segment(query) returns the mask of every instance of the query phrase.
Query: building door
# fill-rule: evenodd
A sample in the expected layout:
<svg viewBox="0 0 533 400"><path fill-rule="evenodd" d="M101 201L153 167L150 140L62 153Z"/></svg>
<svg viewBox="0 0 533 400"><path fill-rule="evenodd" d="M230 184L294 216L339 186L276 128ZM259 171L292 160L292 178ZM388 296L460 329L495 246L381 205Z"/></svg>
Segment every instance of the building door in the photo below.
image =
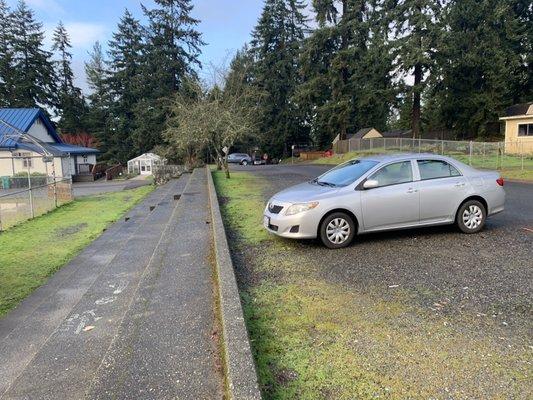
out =
<svg viewBox="0 0 533 400"><path fill-rule="evenodd" d="M141 160L140 163L140 174L143 175L149 175L151 174L150 161Z"/></svg>

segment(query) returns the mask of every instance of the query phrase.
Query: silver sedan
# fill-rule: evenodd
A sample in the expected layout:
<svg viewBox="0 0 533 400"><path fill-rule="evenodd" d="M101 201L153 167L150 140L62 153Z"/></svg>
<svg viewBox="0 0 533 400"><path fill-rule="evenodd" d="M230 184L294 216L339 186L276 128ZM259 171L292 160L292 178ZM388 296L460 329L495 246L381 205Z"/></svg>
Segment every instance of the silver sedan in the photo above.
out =
<svg viewBox="0 0 533 400"><path fill-rule="evenodd" d="M372 232L434 225L455 224L465 233L476 233L482 229L488 216L504 210L505 195L503 180L497 172L477 170L449 157L418 153L376 156L351 160L332 169L312 181L300 184L279 192L270 199L264 211L264 227L273 234L288 238L319 238L328 248L339 248L347 246L357 234Z"/></svg>

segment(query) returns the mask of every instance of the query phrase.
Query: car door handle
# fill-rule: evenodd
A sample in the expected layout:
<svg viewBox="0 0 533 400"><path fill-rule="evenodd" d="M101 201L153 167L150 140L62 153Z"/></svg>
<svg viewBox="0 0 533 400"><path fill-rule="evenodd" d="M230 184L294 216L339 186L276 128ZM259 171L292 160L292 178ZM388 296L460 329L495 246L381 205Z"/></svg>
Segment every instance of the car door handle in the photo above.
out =
<svg viewBox="0 0 533 400"><path fill-rule="evenodd" d="M457 183L453 186L458 187L464 187L465 185L465 183L464 182L461 182Z"/></svg>
<svg viewBox="0 0 533 400"><path fill-rule="evenodd" d="M409 188L407 191L407 193L414 193L418 192L418 189L413 188Z"/></svg>

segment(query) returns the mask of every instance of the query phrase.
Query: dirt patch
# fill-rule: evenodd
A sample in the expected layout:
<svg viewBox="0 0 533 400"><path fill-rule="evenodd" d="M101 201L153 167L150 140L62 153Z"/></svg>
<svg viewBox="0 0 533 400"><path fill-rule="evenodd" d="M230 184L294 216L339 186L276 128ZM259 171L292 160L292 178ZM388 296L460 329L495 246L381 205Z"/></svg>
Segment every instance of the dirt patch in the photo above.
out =
<svg viewBox="0 0 533 400"><path fill-rule="evenodd" d="M88 226L88 224L86 223L81 223L79 224L73 225L65 228L57 229L55 232L56 236L61 237L62 237L75 234L79 232Z"/></svg>

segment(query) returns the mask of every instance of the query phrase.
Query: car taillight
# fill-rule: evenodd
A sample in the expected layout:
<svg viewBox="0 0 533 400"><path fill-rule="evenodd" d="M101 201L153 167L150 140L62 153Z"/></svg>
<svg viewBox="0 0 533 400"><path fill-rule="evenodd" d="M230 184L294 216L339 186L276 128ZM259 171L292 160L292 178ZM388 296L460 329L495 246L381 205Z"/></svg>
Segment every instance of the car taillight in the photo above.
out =
<svg viewBox="0 0 533 400"><path fill-rule="evenodd" d="M504 179L501 177L496 180L496 181L499 186L504 186Z"/></svg>

